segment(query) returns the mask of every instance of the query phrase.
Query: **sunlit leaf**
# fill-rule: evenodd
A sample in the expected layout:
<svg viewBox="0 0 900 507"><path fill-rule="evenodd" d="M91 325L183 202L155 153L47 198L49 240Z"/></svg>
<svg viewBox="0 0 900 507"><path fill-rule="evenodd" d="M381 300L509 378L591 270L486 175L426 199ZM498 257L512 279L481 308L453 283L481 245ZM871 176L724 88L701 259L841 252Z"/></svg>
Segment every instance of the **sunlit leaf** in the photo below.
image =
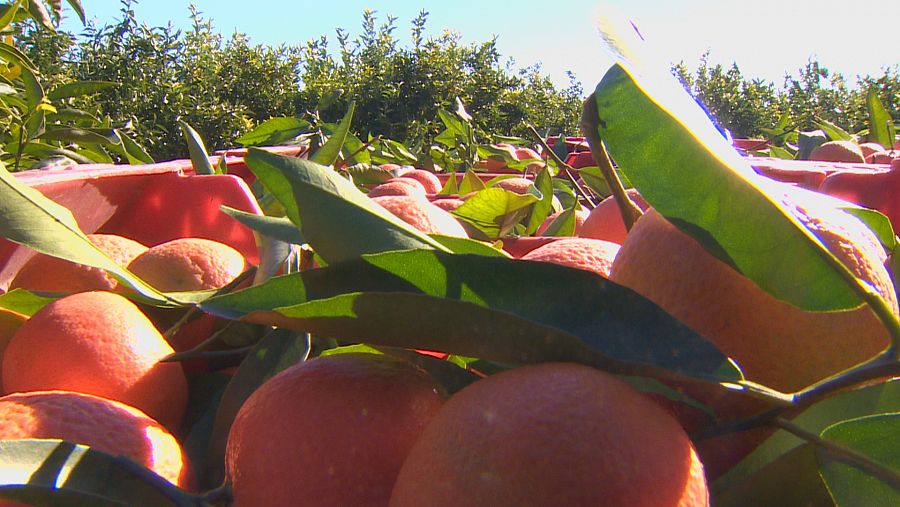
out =
<svg viewBox="0 0 900 507"><path fill-rule="evenodd" d="M468 199L459 207L451 212L454 216L470 224L479 230L489 239L496 239L505 235L522 220L529 207L540 199L532 193L519 194L497 187L491 187L480 191Z"/></svg>
<svg viewBox="0 0 900 507"><path fill-rule="evenodd" d="M215 174L215 170L213 167L203 140L197 131L185 121L179 119L178 124L181 130L187 145L194 172L199 175L208 175Z"/></svg>
<svg viewBox="0 0 900 507"><path fill-rule="evenodd" d="M118 83L107 81L76 81L69 83L63 84L50 91L47 95L50 100L55 101L97 93L104 90L116 87Z"/></svg>
<svg viewBox="0 0 900 507"><path fill-rule="evenodd" d="M301 134L307 133L311 130L311 125L308 121L295 117L275 117L267 120L260 124L254 129L234 141L243 146L269 146L281 144L294 139Z"/></svg>
<svg viewBox="0 0 900 507"><path fill-rule="evenodd" d="M328 166L332 165L338 160L345 141L349 133L353 116L355 109L355 103L351 102L347 112L330 136L327 142L310 157L311 161L319 164Z"/></svg>
<svg viewBox="0 0 900 507"><path fill-rule="evenodd" d="M885 108L874 87L870 87L867 92L866 97L866 103L868 115L869 135L869 139L880 144L884 147L889 148L893 146L896 135L896 131L893 120L889 112Z"/></svg>

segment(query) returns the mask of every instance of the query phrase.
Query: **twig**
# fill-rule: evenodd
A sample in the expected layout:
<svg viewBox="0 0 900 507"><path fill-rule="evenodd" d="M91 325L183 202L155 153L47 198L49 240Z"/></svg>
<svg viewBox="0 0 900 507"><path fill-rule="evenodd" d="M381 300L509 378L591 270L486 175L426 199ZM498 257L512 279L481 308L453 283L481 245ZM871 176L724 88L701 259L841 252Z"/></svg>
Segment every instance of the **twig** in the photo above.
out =
<svg viewBox="0 0 900 507"><path fill-rule="evenodd" d="M596 205L590 196L578 182L571 172L574 168L563 161L556 154L548 145L545 140L530 123L528 127L531 133L537 140L549 155L560 167L568 179L574 186L580 197L586 202L589 209L594 209Z"/></svg>
<svg viewBox="0 0 900 507"><path fill-rule="evenodd" d="M833 458L860 469L869 475L875 477L900 491L900 472L880 464L868 456L838 442L823 438L819 435L806 430L791 421L778 417L772 421L778 427L798 437L815 445L829 454Z"/></svg>
<svg viewBox="0 0 900 507"><path fill-rule="evenodd" d="M599 115L593 93L584 102L581 125L583 133L587 140L591 150L592 156L603 174L620 210L626 230L630 230L634 223L644 212L629 198L621 181L614 168L604 145L598 134L598 127Z"/></svg>
<svg viewBox="0 0 900 507"><path fill-rule="evenodd" d="M352 153L342 160L339 167L344 167L346 164L345 160L350 160L360 153L366 150L374 143L382 139L382 135L378 134L377 136L370 140L363 143L363 145Z"/></svg>

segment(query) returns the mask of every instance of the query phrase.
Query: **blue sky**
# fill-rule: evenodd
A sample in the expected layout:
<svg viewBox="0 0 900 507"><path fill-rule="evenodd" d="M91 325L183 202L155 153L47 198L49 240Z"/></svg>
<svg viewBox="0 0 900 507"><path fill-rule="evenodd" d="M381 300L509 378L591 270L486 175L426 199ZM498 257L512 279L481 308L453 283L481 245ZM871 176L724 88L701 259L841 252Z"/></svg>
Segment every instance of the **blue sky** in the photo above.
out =
<svg viewBox="0 0 900 507"><path fill-rule="evenodd" d="M636 23L658 56L665 62L683 61L695 69L701 55L709 49L711 62L729 65L735 61L746 77L758 77L781 85L785 72L794 73L813 56L830 69L852 78L858 74L881 74L883 68L900 63L900 48L897 44L897 23L900 18L900 3L896 0L857 0L853 2L826 0L755 0L751 1L715 0L591 0L495 2L490 0L396 1L333 0L320 3L292 0L193 0L193 4L226 36L236 31L247 34L255 44L301 44L325 34L333 41L336 27L346 28L352 36L359 33L364 8L375 10L381 22L391 15L397 18L397 36L407 41L411 20L423 9L429 12L427 31L434 36L447 29L459 32L467 43L487 41L496 36L501 54L521 66L540 63L543 71L561 85L568 82L564 71L571 70L588 91L598 82L612 61L601 45L595 20L601 13L615 13ZM154 27L172 22L177 27L189 27L189 0L143 0L133 5L138 20ZM121 15L120 0L81 0L89 18L99 25L114 23ZM64 23L64 29L78 32L81 23L71 19Z"/></svg>

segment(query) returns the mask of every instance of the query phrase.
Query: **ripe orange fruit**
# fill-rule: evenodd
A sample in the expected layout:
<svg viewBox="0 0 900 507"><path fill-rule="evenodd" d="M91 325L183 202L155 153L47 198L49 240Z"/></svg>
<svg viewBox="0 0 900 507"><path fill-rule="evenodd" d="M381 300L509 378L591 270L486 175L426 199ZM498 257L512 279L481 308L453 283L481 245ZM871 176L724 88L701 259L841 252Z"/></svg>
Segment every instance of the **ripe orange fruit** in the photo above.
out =
<svg viewBox="0 0 900 507"><path fill-rule="evenodd" d="M398 470L421 430L444 402L438 387L430 377L410 363L392 357L370 354L344 354L318 358L292 366L269 380L248 398L236 417L229 434L226 453L226 475L232 482L235 506L256 506L314 505L318 507L386 505Z"/></svg>
<svg viewBox="0 0 900 507"><path fill-rule="evenodd" d="M418 181L424 188L427 194L437 194L442 190L443 186L438 177L432 172L422 169L412 169L402 173L400 178L408 178Z"/></svg>
<svg viewBox="0 0 900 507"><path fill-rule="evenodd" d="M824 143L814 149L811 153L809 159L816 161L836 162L859 163L865 163L865 156L857 143L849 140L837 140Z"/></svg>
<svg viewBox="0 0 900 507"><path fill-rule="evenodd" d="M121 295L107 292L84 292L64 297L46 305L21 326L9 342L3 357L2 377L4 392L51 390L55 389L81 392L117 400L140 409L170 429L177 428L185 412L188 392L184 373L180 364L158 362L174 351L136 305Z"/></svg>
<svg viewBox="0 0 900 507"><path fill-rule="evenodd" d="M426 234L436 234L460 237L468 237L463 227L452 215L423 198L411 196L382 196L373 198L372 200L399 218Z"/></svg>
<svg viewBox="0 0 900 507"><path fill-rule="evenodd" d="M96 290L111 291L118 289L118 281L104 270L79 264L44 254L36 254L19 270L9 289L22 288L32 291L71 293ZM90 234L87 238L119 265L125 267L136 257L147 250L147 246L125 237L109 234Z"/></svg>
<svg viewBox="0 0 900 507"><path fill-rule="evenodd" d="M615 258L620 249L620 245L612 242L587 238L571 237L563 237L532 250L520 258L526 260L549 262L594 272L608 279Z"/></svg>
<svg viewBox="0 0 900 507"><path fill-rule="evenodd" d="M183 487L189 486L191 476L188 463L177 440L162 426L139 410L126 404L96 396L68 391L37 391L9 394L0 398L0 439L7 440L33 438L66 440L73 443L85 445L112 455L123 455L148 468L174 484Z"/></svg>
<svg viewBox="0 0 900 507"><path fill-rule="evenodd" d="M221 288L234 280L246 269L246 261L240 252L226 244L210 239L189 237L176 239L152 247L137 257L128 265L128 269L157 289L164 292L192 291Z"/></svg>
<svg viewBox="0 0 900 507"><path fill-rule="evenodd" d="M449 197L445 198L435 199L430 202L435 206L448 212L452 211L460 207L460 206L466 202L462 199L454 197Z"/></svg>
<svg viewBox="0 0 900 507"><path fill-rule="evenodd" d="M591 367L570 363L546 363L512 369L474 382L451 397L418 438L399 473L390 502L390 507L421 506L433 507L471 505L503 507L508 506L708 506L708 494L702 466L688 437L678 423L657 405L614 376Z"/></svg>
<svg viewBox="0 0 900 507"><path fill-rule="evenodd" d="M885 151L885 148L876 142L868 142L859 144L860 151L861 151L865 159L868 160L870 156L876 153L880 152Z"/></svg>
<svg viewBox="0 0 900 507"><path fill-rule="evenodd" d="M614 196L609 196L598 204L589 214L577 235L581 237L599 239L621 244L625 239L627 233L622 216ZM635 189L627 189L626 192L631 200L645 212L650 206Z"/></svg>
<svg viewBox="0 0 900 507"><path fill-rule="evenodd" d="M390 195L406 195L424 197L426 193L425 188L421 183L414 179L410 178L392 178L372 188L368 193L369 197L374 197Z"/></svg>
<svg viewBox="0 0 900 507"><path fill-rule="evenodd" d="M533 181L529 179L521 177L515 177L511 178L507 178L497 181L494 186L519 194L524 194L528 192L529 187L533 185Z"/></svg>
<svg viewBox="0 0 900 507"><path fill-rule="evenodd" d="M703 249L700 244L673 226L655 211L648 211L629 233L613 265L610 279L642 294L706 338L739 364L748 379L785 392L795 391L872 357L888 345L890 336L868 306L845 312L816 313L807 312L775 298ZM858 220L846 213L811 202L798 203L789 196L789 208L850 270L880 293L896 313L897 301L889 274L883 265L887 256L874 234ZM746 442L730 438L706 447L704 442L697 443L711 477L726 470L747 450ZM740 417L758 410L759 406L745 399L723 396L721 389L712 393L724 399L707 400L708 392L693 393L720 410L722 418ZM731 453L727 448L733 445L744 450ZM713 453L722 456L714 460L709 458Z"/></svg>

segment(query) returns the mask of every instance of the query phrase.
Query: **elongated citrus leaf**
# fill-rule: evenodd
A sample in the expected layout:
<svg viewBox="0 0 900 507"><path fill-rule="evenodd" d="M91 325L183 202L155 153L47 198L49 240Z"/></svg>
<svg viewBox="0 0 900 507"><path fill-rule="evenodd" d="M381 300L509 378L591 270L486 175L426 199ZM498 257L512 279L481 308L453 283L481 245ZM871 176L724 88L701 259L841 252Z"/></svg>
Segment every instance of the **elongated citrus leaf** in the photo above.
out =
<svg viewBox="0 0 900 507"><path fill-rule="evenodd" d="M447 180L438 195L455 195L460 193L457 181L456 173L451 170L448 175Z"/></svg>
<svg viewBox="0 0 900 507"><path fill-rule="evenodd" d="M816 126L824 131L830 140L852 140L853 136L847 131L835 124L821 118L817 118L814 122Z"/></svg>
<svg viewBox="0 0 900 507"><path fill-rule="evenodd" d="M48 98L53 101L93 94L117 86L117 83L108 81L75 81L77 82L68 83L58 86L48 93Z"/></svg>
<svg viewBox="0 0 900 507"><path fill-rule="evenodd" d="M12 63L21 67L36 72L36 68L27 55L14 46L11 45L4 42L0 42L0 58L7 62Z"/></svg>
<svg viewBox="0 0 900 507"><path fill-rule="evenodd" d="M480 191L468 199L458 208L452 212L454 216L472 225L484 234L488 239L496 239L505 235L522 220L529 207L541 199L533 194L519 194L497 187L491 187Z"/></svg>
<svg viewBox="0 0 900 507"><path fill-rule="evenodd" d="M649 203L682 230L696 238L708 250L778 298L810 311L824 311L856 308L862 300L851 286L854 282L860 291L872 292L856 279L834 258L816 237L778 201L786 191L776 183L755 174L748 161L740 157L690 96L676 82L669 86L645 83L619 63L607 72L595 91L598 120L598 132L621 169Z"/></svg>
<svg viewBox="0 0 900 507"><path fill-rule="evenodd" d="M48 505L156 505L163 506L196 505L199 500L180 490L161 477L126 458L113 456L82 445L77 445L59 440L25 439L0 441L0 458L4 472L0 481L0 498L37 502Z"/></svg>
<svg viewBox="0 0 900 507"><path fill-rule="evenodd" d="M279 372L307 358L310 350L310 335L300 334L287 329L275 329L262 338L253 348L238 368L225 390L219 404L210 438L205 470L201 472L205 483L209 485L220 484L224 477L224 458L228 434L235 416L246 399L264 382Z"/></svg>
<svg viewBox="0 0 900 507"><path fill-rule="evenodd" d="M67 0L69 4L73 9L76 13L83 25L86 23L85 13L82 4L81 0Z"/></svg>
<svg viewBox="0 0 900 507"><path fill-rule="evenodd" d="M486 188L485 183L479 178L475 172L468 168L459 184L457 192L458 194L463 195L473 192L477 192Z"/></svg>
<svg viewBox="0 0 900 507"><path fill-rule="evenodd" d="M319 164L328 166L332 165L337 161L349 133L356 104L351 102L347 112L330 136L327 142L311 156L310 160Z"/></svg>
<svg viewBox="0 0 900 507"><path fill-rule="evenodd" d="M294 157L284 157L251 147L245 160L249 168L284 207L288 218L300 228L303 236L320 256L329 264L368 253L419 248L427 248L448 251L446 247L402 221L376 204L350 182L331 169L307 160Z"/></svg>
<svg viewBox="0 0 900 507"><path fill-rule="evenodd" d="M53 22L48 11L43 3L43 0L27 0L27 9L32 18L45 28L54 32L55 28Z"/></svg>
<svg viewBox="0 0 900 507"><path fill-rule="evenodd" d="M125 154L130 164L134 165L147 164L153 163L154 161L150 154L139 144L129 136L123 132L119 132L119 134L122 139L122 146Z"/></svg>
<svg viewBox="0 0 900 507"><path fill-rule="evenodd" d="M900 481L895 477L888 478L875 476L855 466L846 463L825 449L819 447L817 454L821 472L830 493L839 507L862 505L875 507L882 506L888 507L900 505ZM860 453L870 460L897 474L900 473L900 413L891 413L869 416L840 422L825 429L821 434L823 438L840 443Z"/></svg>
<svg viewBox="0 0 900 507"><path fill-rule="evenodd" d="M874 87L870 87L866 96L866 101L868 116L869 132L869 139L880 144L887 149L893 147L896 132L892 118L890 114L885 108Z"/></svg>
<svg viewBox="0 0 900 507"><path fill-rule="evenodd" d="M447 248L449 250L455 253L460 253L510 258L512 257L501 249L495 248L487 243L467 238L461 238L452 236L430 235L430 237Z"/></svg>
<svg viewBox="0 0 900 507"><path fill-rule="evenodd" d="M7 4L0 6L0 30L6 31L6 30L16 17L18 13L19 7L20 7L18 3L13 3L11 4Z"/></svg>
<svg viewBox="0 0 900 507"><path fill-rule="evenodd" d="M892 412L900 410L900 379L893 379L886 382L865 387L830 397L810 406L793 419L794 423L812 433L819 433L828 427L838 422L879 413ZM805 443L801 439L780 429L731 470L716 481L716 489L728 489L742 482L782 456Z"/></svg>
<svg viewBox="0 0 900 507"><path fill-rule="evenodd" d="M306 242L297 226L292 223L287 217L276 217L264 216L246 212L225 206L219 208L225 213L251 229L263 235L288 243L301 245Z"/></svg>
<svg viewBox="0 0 900 507"><path fill-rule="evenodd" d="M150 302L162 305L170 305L176 302L159 292L117 264L91 242L80 228L71 212L66 208L45 197L39 192L19 182L4 168L0 167L0 214L3 218L0 222L0 235L14 242L30 247L36 251L82 264L106 270L123 283L131 287Z"/></svg>
<svg viewBox="0 0 900 507"><path fill-rule="evenodd" d="M100 144L105 145L117 145L121 143L122 139L114 129L93 129L71 128L62 127L47 131L39 137L44 140L58 140L67 142Z"/></svg>
<svg viewBox="0 0 900 507"><path fill-rule="evenodd" d="M545 167L536 175L534 184L536 188L540 193L542 197L534 204L529 215L525 233L526 237L534 234L546 218L553 213L553 184L552 177L547 167Z"/></svg>
<svg viewBox="0 0 900 507"><path fill-rule="evenodd" d="M195 174L206 175L215 174L215 170L209 158L208 153L202 138L189 124L179 119L178 123L187 144L190 157Z"/></svg>
<svg viewBox="0 0 900 507"><path fill-rule="evenodd" d="M55 300L55 298L50 298L37 295L30 292L24 289L15 289L4 294L0 294L0 308L13 311L26 316L31 316L47 304Z"/></svg>
<svg viewBox="0 0 900 507"><path fill-rule="evenodd" d="M574 236L576 229L576 208L573 207L566 210L553 220L553 221L543 233L544 236Z"/></svg>
<svg viewBox="0 0 900 507"><path fill-rule="evenodd" d="M302 134L307 133L311 130L311 125L308 121L295 117L277 117L266 120L251 131L235 140L236 142L244 146L268 146L277 145L292 140Z"/></svg>
<svg viewBox="0 0 900 507"><path fill-rule="evenodd" d="M741 379L740 373L721 352L645 298L592 273L551 264L472 255L453 254L424 250L369 255L323 268L272 279L261 285L205 301L201 308L216 315L292 327L339 338L384 345L433 350L503 362L522 362L566 359L594 364L618 362L656 370L666 369L695 378L720 381ZM445 324L447 314L454 315L453 326Z"/></svg>

